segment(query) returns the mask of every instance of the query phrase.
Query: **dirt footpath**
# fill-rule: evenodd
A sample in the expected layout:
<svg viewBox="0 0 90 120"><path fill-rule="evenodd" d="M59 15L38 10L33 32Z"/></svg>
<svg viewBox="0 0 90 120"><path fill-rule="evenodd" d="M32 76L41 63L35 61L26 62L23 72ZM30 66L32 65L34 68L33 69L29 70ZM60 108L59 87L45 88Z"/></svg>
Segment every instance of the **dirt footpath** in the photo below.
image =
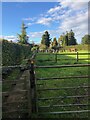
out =
<svg viewBox="0 0 90 120"><path fill-rule="evenodd" d="M6 100L7 101L3 103L3 110L2 108L3 116L2 114L3 118L27 118L28 114L28 90L27 86L29 83L29 72L27 71L25 71L20 77L16 83L15 85L14 83L13 89L9 92L9 96L7 96Z"/></svg>

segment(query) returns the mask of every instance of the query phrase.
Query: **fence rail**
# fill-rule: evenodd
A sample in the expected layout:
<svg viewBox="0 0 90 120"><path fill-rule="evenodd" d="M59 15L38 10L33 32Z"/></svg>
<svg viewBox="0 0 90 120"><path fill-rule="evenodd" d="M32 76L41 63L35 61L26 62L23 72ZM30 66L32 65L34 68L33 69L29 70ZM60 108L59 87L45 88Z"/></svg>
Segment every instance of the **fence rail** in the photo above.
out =
<svg viewBox="0 0 90 120"><path fill-rule="evenodd" d="M53 56L55 56L55 60L53 60L57 63L58 60L76 60L77 63L79 60L90 60L89 56L87 57L89 58L82 59L84 58L79 58L79 54L80 56L84 55L90 55L89 51L88 53L80 53L77 51L78 52L70 53L59 53L61 54L56 53L52 53ZM58 59L58 56L62 56L63 55L68 55L66 56L71 55L76 55L76 58L73 58L69 59L71 58L66 58ZM52 54L48 53L44 54L46 53L41 54L41 53L38 55L43 55L50 56ZM46 60L49 61L53 61L51 60Z"/></svg>
<svg viewBox="0 0 90 120"><path fill-rule="evenodd" d="M90 104L67 104L63 105L53 105L43 106L39 106L39 109L43 108L47 108L56 107L64 107L77 106L90 106Z"/></svg>
<svg viewBox="0 0 90 120"><path fill-rule="evenodd" d="M90 65L90 64L82 64L66 65L62 65L46 66L40 66L34 65L34 60L36 56L36 54L32 54L34 55L31 57L29 65L25 66L20 65L12 66L4 66L3 65L2 70L4 73L6 69L7 71L11 69L18 68L24 71L27 70L29 70L29 73L30 77L29 75L28 89L26 90L11 91L12 95L13 94L17 92L20 93L18 92L24 93L22 92L27 92L27 98L29 99L24 102L28 102L28 109L21 109L9 111L6 111L6 114L13 112L19 112L17 111L25 113L25 110L29 112L29 116L30 118L33 113L42 114L42 115L45 114L64 114L81 113L90 112L90 110L70 111L53 112L43 112L39 113L38 110L38 109L54 107L62 107L79 106L90 106L90 104L73 104L57 105L53 104L55 105L38 106L37 102L40 101L51 100L56 99L54 100L59 99L80 98L89 98L90 96L90 95L84 94L86 95L82 95L64 96L55 97L39 98L37 96L37 92L40 91L48 91L53 90L70 89L86 88L90 88L90 86L84 86L68 87L52 88L45 88L41 89L41 88L38 89L36 85L42 85L41 83L37 84L36 82L40 80L55 80L64 79L85 78L90 78L90 76L89 75L77 76L68 76L58 77L40 78L36 77L35 70L41 68L62 68L79 67L89 67ZM76 58L77 62L79 60L78 55L84 55L85 54L86 56L86 53L82 54L84 53L80 53L76 52L78 53L72 53L66 55L76 55L77 55ZM67 54L54 54L55 55L55 59L56 63L58 59L58 55L65 55ZM12 82L19 82L17 81L19 80L9 81L3 81L5 80L1 81L4 83L11 82L12 85ZM3 92L3 96L6 95L6 96L10 93L8 92ZM6 105L10 104L9 102L7 103L7 102L3 104ZM19 104L19 102L21 103L25 103L22 101L18 101ZM15 103L16 102L11 102L11 101L10 100L11 104ZM87 53L87 55L90 54L90 53ZM47 55L49 55L48 53ZM16 83L13 83L14 84Z"/></svg>
<svg viewBox="0 0 90 120"><path fill-rule="evenodd" d="M90 95L79 95L75 96L63 96L55 97L43 98L38 98L38 100L48 100L57 99L70 98L79 98L90 97Z"/></svg>
<svg viewBox="0 0 90 120"><path fill-rule="evenodd" d="M90 66L90 64L76 64L72 65L61 65L49 66L33 66L36 68L58 68L71 67L86 67Z"/></svg>
<svg viewBox="0 0 90 120"><path fill-rule="evenodd" d="M39 115L43 114L41 115L46 114L67 114L80 113L86 113L90 112L90 110L81 110L77 111L68 111L56 112L47 112L39 113Z"/></svg>
<svg viewBox="0 0 90 120"><path fill-rule="evenodd" d="M39 89L36 91L42 91L51 90L55 90L68 89L72 89L85 88L90 88L90 86L79 86L75 87L67 87L55 88L49 88Z"/></svg>
<svg viewBox="0 0 90 120"><path fill-rule="evenodd" d="M49 79L53 80L66 79L79 78L90 78L90 76L88 75L84 76L69 76L61 77L57 77L45 78L37 78L37 80L51 80Z"/></svg>

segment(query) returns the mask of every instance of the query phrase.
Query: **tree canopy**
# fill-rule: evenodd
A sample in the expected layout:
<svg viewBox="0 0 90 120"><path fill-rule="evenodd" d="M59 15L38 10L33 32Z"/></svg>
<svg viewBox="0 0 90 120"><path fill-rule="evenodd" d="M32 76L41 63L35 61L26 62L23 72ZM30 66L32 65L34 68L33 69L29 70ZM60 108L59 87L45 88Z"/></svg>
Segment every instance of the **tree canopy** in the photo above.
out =
<svg viewBox="0 0 90 120"><path fill-rule="evenodd" d="M50 40L51 42L50 35L48 32L49 31L45 31L45 32L42 36L41 44L46 45L48 48L50 45Z"/></svg>
<svg viewBox="0 0 90 120"><path fill-rule="evenodd" d="M72 30L69 32L66 31L66 34L62 33L64 34L60 36L58 40L58 44L59 43L63 46L76 45L78 43L76 41L74 32Z"/></svg>
<svg viewBox="0 0 90 120"><path fill-rule="evenodd" d="M28 44L28 37L26 31L27 27L25 26L24 22L22 22L21 33L22 34L18 34L18 40L19 38L18 42L24 44Z"/></svg>
<svg viewBox="0 0 90 120"><path fill-rule="evenodd" d="M58 43L56 37L53 39L52 46L52 48L56 50L58 45Z"/></svg>
<svg viewBox="0 0 90 120"><path fill-rule="evenodd" d="M84 44L90 44L90 35L86 34L88 35L85 35L83 38L82 36L82 40L81 43Z"/></svg>

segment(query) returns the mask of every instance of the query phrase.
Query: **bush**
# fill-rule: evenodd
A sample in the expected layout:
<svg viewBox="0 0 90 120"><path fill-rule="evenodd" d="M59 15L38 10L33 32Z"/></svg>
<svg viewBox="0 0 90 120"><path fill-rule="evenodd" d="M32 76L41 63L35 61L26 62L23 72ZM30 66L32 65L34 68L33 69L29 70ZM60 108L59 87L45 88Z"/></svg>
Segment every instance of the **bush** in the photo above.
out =
<svg viewBox="0 0 90 120"><path fill-rule="evenodd" d="M23 45L19 43L16 43L10 42L6 40L2 40L2 65L5 66L12 65L16 65L21 64L22 60L28 57L31 53L31 46L29 45Z"/></svg>
<svg viewBox="0 0 90 120"><path fill-rule="evenodd" d="M85 45L79 44L81 45L77 45L67 46L63 47L62 50L66 49L64 50L69 51L70 48L75 48L79 51L83 50L88 51L90 46L90 45Z"/></svg>

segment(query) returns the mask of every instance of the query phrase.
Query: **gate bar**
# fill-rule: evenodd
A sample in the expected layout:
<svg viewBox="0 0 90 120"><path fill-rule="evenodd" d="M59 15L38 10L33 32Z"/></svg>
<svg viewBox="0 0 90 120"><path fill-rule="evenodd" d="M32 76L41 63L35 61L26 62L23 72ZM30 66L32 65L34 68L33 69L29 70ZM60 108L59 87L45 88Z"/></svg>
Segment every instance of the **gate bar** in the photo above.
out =
<svg viewBox="0 0 90 120"><path fill-rule="evenodd" d="M90 95L84 95L80 96L63 96L55 97L43 98L38 98L38 100L47 100L54 99L67 98L78 98L89 97Z"/></svg>
<svg viewBox="0 0 90 120"><path fill-rule="evenodd" d="M66 114L79 113L85 113L90 112L90 110L82 110L78 111L68 111L56 112L48 112L38 113L39 115L44 114Z"/></svg>
<svg viewBox="0 0 90 120"><path fill-rule="evenodd" d="M46 80L53 79L51 80L56 79L65 79L78 78L90 78L90 76L86 75L87 76L69 76L61 77L57 77L45 78L37 78L37 80Z"/></svg>
<svg viewBox="0 0 90 120"><path fill-rule="evenodd" d="M49 66L33 66L36 68L57 68L70 67L86 67L90 66L90 64L76 64L72 65L61 65Z"/></svg>
<svg viewBox="0 0 90 120"><path fill-rule="evenodd" d="M90 88L90 86L80 86L76 87L67 87L55 88L51 88L39 89L36 91L41 91L52 90L56 90L67 89L71 89L84 88Z"/></svg>
<svg viewBox="0 0 90 120"><path fill-rule="evenodd" d="M66 104L64 105L53 105L43 106L37 107L40 108L44 108L57 107L63 107L76 106L90 106L90 104Z"/></svg>

